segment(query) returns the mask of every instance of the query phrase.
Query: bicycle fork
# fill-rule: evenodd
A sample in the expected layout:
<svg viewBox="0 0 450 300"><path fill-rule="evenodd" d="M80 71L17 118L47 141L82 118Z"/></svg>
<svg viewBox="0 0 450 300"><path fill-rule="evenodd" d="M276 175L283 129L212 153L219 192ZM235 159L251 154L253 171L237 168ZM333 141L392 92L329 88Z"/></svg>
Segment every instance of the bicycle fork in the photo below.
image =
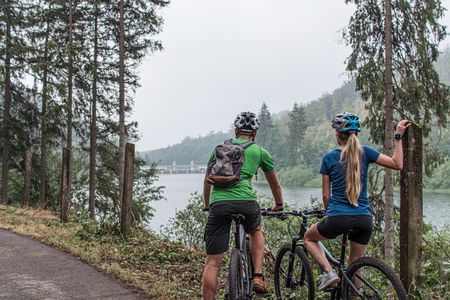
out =
<svg viewBox="0 0 450 300"><path fill-rule="evenodd" d="M295 238L292 241L291 245L291 250L289 254L288 268L287 273L286 280L285 284L286 288L293 289L298 285L302 286L305 282L306 276L304 268L302 266L300 277L298 281L294 278L293 274L294 270L294 265L296 253L296 249L298 240L299 239Z"/></svg>

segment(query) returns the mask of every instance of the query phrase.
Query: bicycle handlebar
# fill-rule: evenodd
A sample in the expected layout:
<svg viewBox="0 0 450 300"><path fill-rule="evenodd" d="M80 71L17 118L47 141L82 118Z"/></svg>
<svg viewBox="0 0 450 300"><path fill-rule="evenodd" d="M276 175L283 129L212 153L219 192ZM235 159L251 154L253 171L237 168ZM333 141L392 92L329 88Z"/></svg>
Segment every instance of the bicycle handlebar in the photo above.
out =
<svg viewBox="0 0 450 300"><path fill-rule="evenodd" d="M321 218L322 218L326 215L326 211L320 208L316 208L304 210L281 211L273 211L272 212L270 208L265 208L261 209L261 215L264 216L273 217L277 217L281 219L285 219L290 216L299 216L303 218L307 218L311 216L315 216Z"/></svg>

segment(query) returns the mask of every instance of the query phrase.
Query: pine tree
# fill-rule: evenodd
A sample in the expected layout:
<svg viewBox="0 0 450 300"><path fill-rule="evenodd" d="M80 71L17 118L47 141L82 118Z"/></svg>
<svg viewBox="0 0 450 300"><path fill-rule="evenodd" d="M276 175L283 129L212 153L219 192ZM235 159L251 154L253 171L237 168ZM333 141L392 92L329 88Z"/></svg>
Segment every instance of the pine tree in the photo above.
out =
<svg viewBox="0 0 450 300"><path fill-rule="evenodd" d="M289 114L288 129L289 130L288 137L288 141L287 141L289 150L288 157L289 155L288 161L292 164L297 164L300 158L301 148L304 140L304 136L308 125L306 118L304 107L295 103L293 109Z"/></svg>
<svg viewBox="0 0 450 300"><path fill-rule="evenodd" d="M413 0L360 1L346 0L346 3L352 3L356 4L356 10L350 21L348 28L344 31L344 37L347 43L353 50L347 61L347 69L356 80L356 86L365 101L369 112L366 122L370 130L372 139L377 143L385 143L385 151L390 151L392 140L393 126L389 110L393 110L393 120L406 118L413 121L423 128L424 136L428 135L431 125L435 123L441 126L446 125L449 108L449 91L440 81L433 65L438 56L438 45L446 36L445 27L439 24L439 19L443 16L444 10L440 0ZM391 205L392 183L388 172L386 182L386 218L385 230L391 231L392 210ZM392 235L388 235L386 243L386 254L388 259L393 259L393 244ZM392 38L392 74L389 70L391 62L389 45ZM389 103L392 97L392 105Z"/></svg>
<svg viewBox="0 0 450 300"><path fill-rule="evenodd" d="M27 35L29 31L29 25L27 22L27 15L30 4L28 1L9 0L1 1L0 8L0 72L2 81L0 85L4 89L3 102L3 113L1 125L2 157L2 182L1 201L6 204L9 200L9 184L10 166L17 167L17 159L22 159L26 148L27 135L26 124L32 121L33 117L28 120L24 118L27 114L20 114L22 109L30 109L30 116L34 111L34 106L27 103L27 97L32 94L30 90L23 82L23 74L25 74L28 67L26 63L29 55L29 47L27 47Z"/></svg>
<svg viewBox="0 0 450 300"><path fill-rule="evenodd" d="M270 139L270 132L273 127L273 123L271 115L265 102L264 102L259 113L260 128L259 129L256 137L256 141L263 147L267 147L269 139Z"/></svg>
<svg viewBox="0 0 450 300"><path fill-rule="evenodd" d="M94 1L93 5L95 6L93 14L94 21L93 42L93 55L92 70L93 74L92 85L92 98L90 128L90 163L89 170L90 168L89 183L89 214L91 219L95 220L96 185L97 181L96 168L97 155L96 151L97 147L97 98L98 70L98 60L99 28L99 5L98 1Z"/></svg>

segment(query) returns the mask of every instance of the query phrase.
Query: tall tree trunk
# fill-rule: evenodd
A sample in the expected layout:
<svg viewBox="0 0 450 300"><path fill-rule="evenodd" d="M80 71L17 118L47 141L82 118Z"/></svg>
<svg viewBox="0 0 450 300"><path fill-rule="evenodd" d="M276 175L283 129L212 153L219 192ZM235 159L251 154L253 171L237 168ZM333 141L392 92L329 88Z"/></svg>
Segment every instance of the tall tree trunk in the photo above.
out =
<svg viewBox="0 0 450 300"><path fill-rule="evenodd" d="M32 156L32 152L31 148L30 148L26 150L25 157L24 161L25 161L24 185L24 187L23 207L28 207L29 205L30 196L31 182L31 172Z"/></svg>
<svg viewBox="0 0 450 300"><path fill-rule="evenodd" d="M73 1L71 0L69 2L69 22L68 35L69 39L68 52L68 61L69 59L68 68L68 91L67 110L68 114L67 129L67 148L70 150L68 160L68 180L67 178L68 183L65 197L65 201L71 202L72 173L72 136L72 117L73 87L73 33L72 35L73 27Z"/></svg>
<svg viewBox="0 0 450 300"><path fill-rule="evenodd" d="M393 131L393 95L392 52L391 5L391 0L385 0L385 53L386 51L385 82L386 103L385 110L385 132L384 151L387 156L392 156L393 152L393 140L394 136ZM393 263L394 257L394 240L393 236L394 226L393 217L394 213L393 192L393 173L391 169L386 168L384 181L385 187L385 256L386 260Z"/></svg>
<svg viewBox="0 0 450 300"><path fill-rule="evenodd" d="M95 6L95 13L94 36L94 58L93 77L91 117L90 140L90 170L89 203L89 214L91 219L95 221L95 212L96 190L96 151L97 129L96 121L97 99L98 62L98 4L96 1Z"/></svg>
<svg viewBox="0 0 450 300"><path fill-rule="evenodd" d="M119 54L119 201L122 201L123 195L124 174L125 152L126 135L125 128L125 82L124 84L125 76L125 67L124 63L125 57L125 39L124 16L124 0L120 0L120 21Z"/></svg>
<svg viewBox="0 0 450 300"><path fill-rule="evenodd" d="M2 157L2 202L6 204L8 201L9 196L8 185L9 163L10 159L10 150L11 144L9 139L10 125L11 116L10 113L12 101L11 82L11 61L12 57L11 42L11 15L10 10L9 3L6 4L7 16L6 32L5 41L5 47L6 51L5 60L4 87L5 92L4 97L3 120L3 137L2 142L3 146Z"/></svg>
<svg viewBox="0 0 450 300"><path fill-rule="evenodd" d="M47 155L46 151L47 137L47 112L48 90L48 66L45 66L43 72L42 98L41 111L41 134L40 157L40 184L39 203L39 207L45 207L47 201L46 197L47 167ZM49 26L49 22L47 19L47 24L45 41L44 50L44 58L47 63L48 61L48 52Z"/></svg>

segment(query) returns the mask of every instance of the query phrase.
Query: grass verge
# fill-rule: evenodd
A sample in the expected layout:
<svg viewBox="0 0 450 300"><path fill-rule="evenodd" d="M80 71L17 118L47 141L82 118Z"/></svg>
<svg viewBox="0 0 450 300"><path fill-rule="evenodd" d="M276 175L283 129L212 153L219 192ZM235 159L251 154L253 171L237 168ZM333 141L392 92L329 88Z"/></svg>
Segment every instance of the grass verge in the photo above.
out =
<svg viewBox="0 0 450 300"><path fill-rule="evenodd" d="M201 279L204 257L203 253L195 249L186 249L180 244L172 242L146 231L136 231L126 240L119 235L111 234L115 228L100 228L88 221L80 223L73 221L63 225L57 216L48 211L28 209L0 205L0 227L24 235L32 237L48 245L56 247L75 256L109 274L143 291L152 299L200 299Z"/></svg>

